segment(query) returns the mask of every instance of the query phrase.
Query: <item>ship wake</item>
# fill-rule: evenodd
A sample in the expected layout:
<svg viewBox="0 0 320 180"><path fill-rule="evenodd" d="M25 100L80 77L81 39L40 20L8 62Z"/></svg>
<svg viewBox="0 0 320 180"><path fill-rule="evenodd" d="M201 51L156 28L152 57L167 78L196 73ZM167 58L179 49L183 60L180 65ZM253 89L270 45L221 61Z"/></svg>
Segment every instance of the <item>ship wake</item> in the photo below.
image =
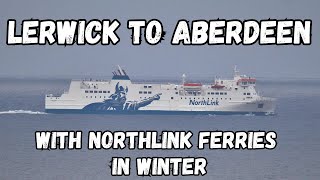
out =
<svg viewBox="0 0 320 180"><path fill-rule="evenodd" d="M0 111L0 115L3 114L46 114L48 113L38 111L24 110L10 110L6 111Z"/></svg>

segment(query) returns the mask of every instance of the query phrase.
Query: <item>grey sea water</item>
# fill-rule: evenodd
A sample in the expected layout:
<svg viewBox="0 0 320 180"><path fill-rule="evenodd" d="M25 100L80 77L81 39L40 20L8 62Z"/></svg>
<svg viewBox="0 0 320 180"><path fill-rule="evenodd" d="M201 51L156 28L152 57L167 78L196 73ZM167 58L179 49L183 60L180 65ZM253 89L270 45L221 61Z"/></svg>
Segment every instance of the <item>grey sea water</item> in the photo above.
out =
<svg viewBox="0 0 320 180"><path fill-rule="evenodd" d="M320 124L319 120L320 116L319 106L320 98L320 80L310 79L283 79L271 80L265 79L259 82L259 88L264 95L276 97L278 106L276 116L244 116L239 115L229 116L165 116L137 115L133 116L123 115L70 115L44 114L44 94L49 93L61 93L68 88L69 80L57 80L49 79L43 80L21 79L0 79L0 179L30 179L34 180L41 179L116 179L110 175L109 161L114 157L129 157L133 160L137 157L144 157L161 156L165 157L186 156L206 157L208 161L207 174L195 178L211 179L320 179L320 141L319 132ZM38 130L82 130L84 134L84 144L88 130L98 131L152 130L162 131L166 130L179 131L186 131L191 130L195 135L200 131L220 130L227 131L247 131L251 130L276 131L278 136L277 140L278 144L274 150L198 150L195 145L195 139L191 140L195 146L189 150L88 150L85 143L82 150L60 150L42 151L36 150L34 132ZM116 177L120 179L129 179L142 178L135 175L135 169L133 165L130 177ZM154 177L164 179L181 179L182 175L178 177ZM191 176L182 178L196 179Z"/></svg>

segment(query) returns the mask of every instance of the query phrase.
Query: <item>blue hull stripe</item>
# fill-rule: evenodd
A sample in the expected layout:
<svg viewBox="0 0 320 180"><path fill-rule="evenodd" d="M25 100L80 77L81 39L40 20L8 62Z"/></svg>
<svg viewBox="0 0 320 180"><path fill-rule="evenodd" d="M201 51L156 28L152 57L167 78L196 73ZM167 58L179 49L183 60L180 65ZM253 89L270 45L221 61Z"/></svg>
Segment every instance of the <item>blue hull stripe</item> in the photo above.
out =
<svg viewBox="0 0 320 180"><path fill-rule="evenodd" d="M245 115L250 114L263 116L267 115L271 115L273 114L268 114L265 112L242 112L222 111L171 111L151 110L143 110L123 111L118 111L112 110L102 111L86 110L78 109L80 110L74 109L45 109L46 113L63 114L128 114L132 115L143 114L166 115Z"/></svg>

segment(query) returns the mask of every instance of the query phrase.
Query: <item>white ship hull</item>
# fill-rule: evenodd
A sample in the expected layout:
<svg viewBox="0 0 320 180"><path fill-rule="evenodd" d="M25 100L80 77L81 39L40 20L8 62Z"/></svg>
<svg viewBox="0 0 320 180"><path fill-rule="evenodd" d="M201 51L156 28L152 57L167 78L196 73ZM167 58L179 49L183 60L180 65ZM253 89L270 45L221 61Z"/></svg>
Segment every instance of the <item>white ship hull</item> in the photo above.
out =
<svg viewBox="0 0 320 180"><path fill-rule="evenodd" d="M249 79L248 84L242 85L243 78L237 78L230 80L216 81L216 83L221 81L225 85L206 85L191 83L184 83L179 85L173 84L142 84L132 83L123 70L119 69L119 75L116 74L112 80L108 81L94 81L90 80L72 81L68 92L59 96L47 95L45 101L45 106L46 112L53 113L86 113L137 114L145 113L160 114L254 114L265 115L274 114L275 110L275 99L271 98L262 97L257 94L252 79Z"/></svg>

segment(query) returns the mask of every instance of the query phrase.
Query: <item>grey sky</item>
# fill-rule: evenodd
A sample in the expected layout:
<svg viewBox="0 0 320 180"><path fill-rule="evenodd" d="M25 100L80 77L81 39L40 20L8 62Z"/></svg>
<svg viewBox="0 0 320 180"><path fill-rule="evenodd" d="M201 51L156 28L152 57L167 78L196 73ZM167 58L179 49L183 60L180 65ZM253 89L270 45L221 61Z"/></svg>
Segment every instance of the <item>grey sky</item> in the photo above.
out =
<svg viewBox="0 0 320 180"><path fill-rule="evenodd" d="M31 0L27 1L19 0L1 1L0 9L1 33L0 66L0 77L6 76L15 77L36 77L40 76L51 77L67 77L110 76L116 64L122 65L131 74L142 77L180 77L182 73L186 73L190 76L204 77L217 75L226 76L230 75L233 66L237 65L242 72L261 77L311 77L320 78L319 41L319 22L320 18L319 9L320 4L318 0L308 1L295 0L291 1L281 1L277 0L267 1L200 1L178 1L174 0L166 1L97 1L74 0L70 1L58 0L54 1L42 0ZM200 19L217 19L215 18L234 19L264 19L271 18L282 19L286 18L295 19L312 19L312 46L260 46L256 45L250 46L210 46L206 45L200 46L171 46L170 41L175 25L179 19L195 20ZM121 40L118 45L103 46L99 45L73 46L64 47L55 45L51 46L6 46L6 38L7 18L17 19L18 23L23 19L82 19L118 19L121 23L121 27L117 32ZM162 22L167 33L165 40L160 45L152 46L143 43L139 46L133 46L130 39L131 31L126 28L127 19L150 19L157 18Z"/></svg>

